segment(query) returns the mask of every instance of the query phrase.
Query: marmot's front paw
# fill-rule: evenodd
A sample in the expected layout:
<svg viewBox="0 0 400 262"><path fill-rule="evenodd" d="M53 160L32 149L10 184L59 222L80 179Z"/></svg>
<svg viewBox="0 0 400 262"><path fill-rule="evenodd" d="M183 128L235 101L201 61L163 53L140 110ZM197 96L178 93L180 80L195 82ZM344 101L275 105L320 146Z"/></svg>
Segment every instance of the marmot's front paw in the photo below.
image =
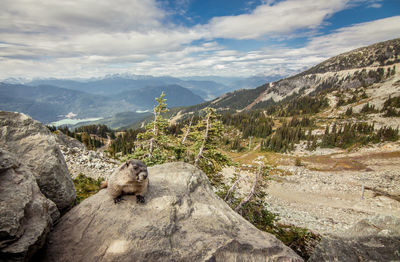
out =
<svg viewBox="0 0 400 262"><path fill-rule="evenodd" d="M145 203L145 199L144 196L138 195L136 196L137 202L138 203L143 203L141 204Z"/></svg>
<svg viewBox="0 0 400 262"><path fill-rule="evenodd" d="M114 203L117 204L121 202L123 200L121 196L117 196L119 197L114 198Z"/></svg>

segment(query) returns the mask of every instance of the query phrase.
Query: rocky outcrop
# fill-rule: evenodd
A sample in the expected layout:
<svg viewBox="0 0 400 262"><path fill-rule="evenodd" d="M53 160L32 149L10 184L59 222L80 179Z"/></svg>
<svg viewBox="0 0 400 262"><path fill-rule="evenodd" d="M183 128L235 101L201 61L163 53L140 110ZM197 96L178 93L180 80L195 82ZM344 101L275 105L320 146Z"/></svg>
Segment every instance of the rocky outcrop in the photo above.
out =
<svg viewBox="0 0 400 262"><path fill-rule="evenodd" d="M312 256L309 261L394 261L400 261L400 219L393 216L377 216L372 218L362 220L357 223L341 236L336 237L324 238L316 248Z"/></svg>
<svg viewBox="0 0 400 262"><path fill-rule="evenodd" d="M106 189L87 199L64 215L50 235L48 244L41 261L186 261L303 261L296 254L273 236L257 229L242 217L236 213L222 200L216 196L204 173L189 164L181 163L170 163L148 168L150 185L145 204L137 204L134 196L123 196L124 200L116 205L108 195Z"/></svg>
<svg viewBox="0 0 400 262"><path fill-rule="evenodd" d="M105 178L109 177L115 169L120 165L119 161L108 157L105 153L98 151L87 150L80 142L74 139L67 137L68 139L75 140L73 143L81 144L83 148L79 146L74 146L72 143L64 144L61 142L59 143L62 154L63 153L65 161L67 165L71 175L74 178L81 174L94 179ZM63 133L59 132L60 134L56 136L58 136ZM65 135L62 136L66 137Z"/></svg>
<svg viewBox="0 0 400 262"><path fill-rule="evenodd" d="M59 130L58 129L55 133L55 135L56 141L61 148L67 148L71 150L73 152L79 150L83 150L85 149L85 145L76 139L75 139L64 134L64 133Z"/></svg>
<svg viewBox="0 0 400 262"><path fill-rule="evenodd" d="M63 156L56 142L55 138L45 126L38 122L23 114L11 112L0 111L0 146L16 155L21 163L25 164L32 172L36 178L37 182L42 193L56 204L59 210L64 210L70 207L73 203L76 197L74 185L70 176Z"/></svg>
<svg viewBox="0 0 400 262"><path fill-rule="evenodd" d="M16 158L16 156L0 148L0 246L0 261L28 261L31 256L39 249L43 246L53 220L57 219L59 215L56 205L51 201L44 197L40 191L35 178L30 169L20 163Z"/></svg>

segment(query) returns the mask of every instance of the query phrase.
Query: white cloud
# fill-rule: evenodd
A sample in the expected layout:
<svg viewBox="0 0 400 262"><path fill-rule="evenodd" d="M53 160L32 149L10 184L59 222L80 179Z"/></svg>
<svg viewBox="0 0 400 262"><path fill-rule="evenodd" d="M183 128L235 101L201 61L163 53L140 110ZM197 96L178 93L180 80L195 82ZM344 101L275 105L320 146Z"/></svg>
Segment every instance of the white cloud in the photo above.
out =
<svg viewBox="0 0 400 262"><path fill-rule="evenodd" d="M312 38L307 46L308 52L319 53L329 57L344 52L360 47L372 44L378 42L392 39L400 37L400 16L394 16L369 22L357 24L347 27L340 28L331 34Z"/></svg>
<svg viewBox="0 0 400 262"><path fill-rule="evenodd" d="M339 11L345 9L350 1L346 0L289 0L277 3L269 2L259 6L249 14L245 14L234 16L217 17L212 19L210 23L206 26L210 31L213 37L219 37L239 39L251 39L260 38L267 35L282 34L287 34L292 33L297 30L312 29L319 27L326 18Z"/></svg>
<svg viewBox="0 0 400 262"><path fill-rule="evenodd" d="M242 76L255 75L259 73L263 73L268 75L279 74L291 74L312 66L321 62L326 59L339 54L356 48L366 46L378 42L400 37L400 16L396 16L342 28L335 31L328 35L312 37L308 43L303 47L297 48L293 48L282 46L266 47L261 50L246 52L242 52L235 50L226 49L220 50L215 50L208 54L200 57L189 57L190 53L185 54L186 59L177 61L171 60L165 60L165 64L156 65L157 71L151 71L154 69L149 67L149 72L154 72L165 74L172 72L176 75L194 75L198 74L211 75L223 75L227 76L238 75Z"/></svg>
<svg viewBox="0 0 400 262"><path fill-rule="evenodd" d="M372 8L381 8L382 6L382 4L378 3L375 3L371 4L367 7Z"/></svg>
<svg viewBox="0 0 400 262"><path fill-rule="evenodd" d="M300 48L292 48L285 46L270 46L245 52L222 46L217 38L249 39L269 37L285 39L293 33L315 31L324 24L325 19L334 13L349 7L352 3L345 0L289 0L280 2L266 1L248 14L213 18L208 25L198 25L190 28L180 27L172 24L164 25L164 19L169 15L153 0L134 0L98 1L92 0L66 1L2 0L2 7L0 11L0 78L27 76L32 77L87 77L126 72L141 74L182 76L199 75L249 76L261 73L272 74L288 74L313 65L329 57L354 48L389 39L400 37L400 20L399 16L341 28L328 35L309 37L309 43ZM379 1L358 0L357 3L379 4ZM188 3L184 0L181 7Z"/></svg>
<svg viewBox="0 0 400 262"><path fill-rule="evenodd" d="M380 3L384 0L367 0L367 7L370 8L380 8L382 7L382 3Z"/></svg>
<svg viewBox="0 0 400 262"><path fill-rule="evenodd" d="M0 27L2 31L7 30L10 32L42 33L62 34L67 33L72 34L77 33L100 32L111 32L144 31L161 25L160 21L164 16L164 12L159 8L154 0L125 0L103 1L90 0L68 1L55 1L47 0L43 1L29 0L2 0L2 7L0 13Z"/></svg>

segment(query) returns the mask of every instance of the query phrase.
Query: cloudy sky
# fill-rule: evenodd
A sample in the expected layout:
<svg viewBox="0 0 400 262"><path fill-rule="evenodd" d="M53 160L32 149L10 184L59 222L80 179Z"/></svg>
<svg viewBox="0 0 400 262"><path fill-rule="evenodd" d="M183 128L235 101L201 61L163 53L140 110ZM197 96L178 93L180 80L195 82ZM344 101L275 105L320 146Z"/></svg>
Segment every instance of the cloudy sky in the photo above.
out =
<svg viewBox="0 0 400 262"><path fill-rule="evenodd" d="M210 75L227 76L250 76L259 74L270 75L278 74L287 75L312 66L330 57L355 48L382 41L400 37L400 0L285 0L281 1L269 0L158 0L0 0L0 79L15 77L33 78L38 77L76 78L99 77L107 74L128 73L145 75L198 76Z"/></svg>

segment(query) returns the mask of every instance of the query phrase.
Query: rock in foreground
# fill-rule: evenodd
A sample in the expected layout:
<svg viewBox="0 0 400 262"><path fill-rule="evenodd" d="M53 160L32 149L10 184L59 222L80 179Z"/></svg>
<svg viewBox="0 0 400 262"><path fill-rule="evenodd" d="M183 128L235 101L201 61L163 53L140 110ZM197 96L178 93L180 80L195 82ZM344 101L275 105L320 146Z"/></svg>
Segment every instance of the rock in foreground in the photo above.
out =
<svg viewBox="0 0 400 262"><path fill-rule="evenodd" d="M37 182L42 193L56 204L59 210L64 210L70 207L74 202L76 195L74 185L70 176L63 156L56 142L55 138L47 128L39 122L23 114L11 112L0 111L0 145L1 147L17 156L19 161L29 167L36 178Z"/></svg>
<svg viewBox="0 0 400 262"><path fill-rule="evenodd" d="M29 169L19 163L14 155L0 148L0 248L0 261L27 261L39 249L43 246L46 237L50 230L52 220L57 219L59 215L57 208L53 202L44 197L40 191L35 178Z"/></svg>
<svg viewBox="0 0 400 262"><path fill-rule="evenodd" d="M354 226L345 232L345 235L338 237L324 238L316 248L312 256L309 260L317 262L324 261L400 261L400 218L392 216L377 216L370 219L364 219L355 224Z"/></svg>
<svg viewBox="0 0 400 262"><path fill-rule="evenodd" d="M257 229L234 211L215 195L205 175L193 166L183 163L170 163L149 168L150 185L145 204L137 204L134 196L124 196L124 201L115 205L105 189L87 199L64 215L50 235L48 246L43 255L43 261L162 261L303 261L300 257L273 236Z"/></svg>

